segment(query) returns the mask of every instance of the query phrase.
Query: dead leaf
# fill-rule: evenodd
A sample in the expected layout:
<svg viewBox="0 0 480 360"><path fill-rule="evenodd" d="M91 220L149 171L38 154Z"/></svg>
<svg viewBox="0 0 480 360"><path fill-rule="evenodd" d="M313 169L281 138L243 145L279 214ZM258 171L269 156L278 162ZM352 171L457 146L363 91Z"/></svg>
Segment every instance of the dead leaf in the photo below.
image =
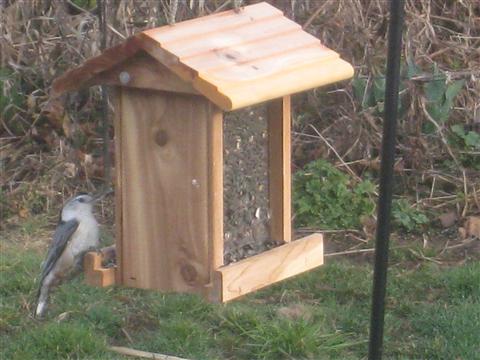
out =
<svg viewBox="0 0 480 360"><path fill-rule="evenodd" d="M360 220L362 227L363 231L368 239L373 239L373 238L375 234L377 222L373 216L362 216Z"/></svg>
<svg viewBox="0 0 480 360"><path fill-rule="evenodd" d="M22 218L27 218L29 215L30 214L29 209L25 208L23 208L19 210L18 215Z"/></svg>
<svg viewBox="0 0 480 360"><path fill-rule="evenodd" d="M90 154L85 153L83 159L84 166L89 166L93 164L93 156Z"/></svg>
<svg viewBox="0 0 480 360"><path fill-rule="evenodd" d="M56 99L52 99L41 105L42 110L41 113L46 116L53 128L58 130L62 128L63 117L65 112L64 106L60 100Z"/></svg>
<svg viewBox="0 0 480 360"><path fill-rule="evenodd" d="M56 322L60 322L65 320L69 318L68 317L71 312L64 312L58 315L56 320L58 321Z"/></svg>
<svg viewBox="0 0 480 360"><path fill-rule="evenodd" d="M466 234L466 238L470 236L480 238L480 217L478 216L472 216L468 218L467 219L464 225L465 230Z"/></svg>
<svg viewBox="0 0 480 360"><path fill-rule="evenodd" d="M310 320L312 316L311 312L303 305L301 304L295 304L288 306L279 308L277 311L278 315L282 316L291 320L296 320L301 319L306 320Z"/></svg>
<svg viewBox="0 0 480 360"><path fill-rule="evenodd" d="M65 112L63 116L62 123L62 128L64 133L67 138L72 138L75 131L75 127L73 123L67 113Z"/></svg>
<svg viewBox="0 0 480 360"><path fill-rule="evenodd" d="M450 212L449 212L442 214L438 217L440 221L443 228L447 228L453 226L457 220L457 216L456 212L452 211Z"/></svg>
<svg viewBox="0 0 480 360"><path fill-rule="evenodd" d="M76 176L77 172L77 168L75 164L71 162L66 162L64 166L65 166L64 175L69 178L72 178Z"/></svg>
<svg viewBox="0 0 480 360"><path fill-rule="evenodd" d="M36 105L36 97L33 95L31 94L27 96L27 100L26 102L28 109L33 111Z"/></svg>

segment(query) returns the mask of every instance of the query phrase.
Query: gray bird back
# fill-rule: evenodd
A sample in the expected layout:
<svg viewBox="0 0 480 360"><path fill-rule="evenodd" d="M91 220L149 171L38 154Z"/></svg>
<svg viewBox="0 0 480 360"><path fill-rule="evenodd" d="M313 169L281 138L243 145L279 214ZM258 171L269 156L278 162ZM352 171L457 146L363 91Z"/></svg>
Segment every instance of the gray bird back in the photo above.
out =
<svg viewBox="0 0 480 360"><path fill-rule="evenodd" d="M79 225L78 221L74 219L65 222L61 220L58 225L54 234L52 243L50 247L45 261L42 268L40 280L40 285L45 278L53 268L65 249L74 232L75 232Z"/></svg>

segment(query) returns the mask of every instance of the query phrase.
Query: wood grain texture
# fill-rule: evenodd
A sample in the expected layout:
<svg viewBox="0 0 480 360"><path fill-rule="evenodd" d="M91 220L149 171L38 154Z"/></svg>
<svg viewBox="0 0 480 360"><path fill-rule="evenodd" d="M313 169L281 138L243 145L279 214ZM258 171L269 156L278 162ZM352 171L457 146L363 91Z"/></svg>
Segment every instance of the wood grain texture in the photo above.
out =
<svg viewBox="0 0 480 360"><path fill-rule="evenodd" d="M83 267L84 265L85 283L91 286L104 287L110 286L115 284L115 268L104 268L102 265L103 258L102 254L95 252L89 252L85 253Z"/></svg>
<svg viewBox="0 0 480 360"><path fill-rule="evenodd" d="M351 65L340 59L339 54L321 44L319 40L301 29L299 25L284 16L281 11L265 2L244 7L238 12L232 10L157 28L144 31L126 40L124 44L108 50L98 57L89 60L81 67L66 73L53 84L54 95L81 87L111 81L109 75L105 78L103 73L115 66L117 72L122 70L121 62L136 56L138 51L143 50L187 84L175 84L184 92L193 88L221 108L228 111L259 103L320 86L347 79L353 76L353 69ZM157 88L164 86L147 77L136 86ZM153 65L143 71L158 77L158 71Z"/></svg>
<svg viewBox="0 0 480 360"><path fill-rule="evenodd" d="M123 225L122 227L123 219L123 198L122 193L123 189L122 185L123 173L123 169L122 165L123 161L122 154L122 115L121 111L122 107L122 87L112 87L110 93L110 100L112 101L114 112L113 120L114 124L114 138L115 158L114 162L115 174L115 233L116 257L116 271L115 275L117 284L123 284L122 271L122 255Z"/></svg>
<svg viewBox="0 0 480 360"><path fill-rule="evenodd" d="M111 69L98 74L95 78L90 81L89 86L94 85L101 84L151 89L174 92L200 95L189 83L182 80L175 74L144 51L140 51L127 60L115 66ZM130 79L125 83L120 82L120 75L122 72L128 74Z"/></svg>
<svg viewBox="0 0 480 360"><path fill-rule="evenodd" d="M66 92L77 90L84 87L90 86L91 83L95 83L95 77L100 73L108 70L120 63L134 56L141 48L141 43L135 36L123 43L106 50L100 55L87 60L83 65L67 72L53 81L52 85L51 96L56 97L61 95Z"/></svg>
<svg viewBox="0 0 480 360"><path fill-rule="evenodd" d="M169 291L192 292L203 292L210 281L210 266L209 209L208 180L209 174L208 151L208 130L212 115L212 105L202 97L165 94L160 92L123 88L121 100L121 125L122 223L122 283L128 286Z"/></svg>
<svg viewBox="0 0 480 360"><path fill-rule="evenodd" d="M198 59L210 54L213 46L218 51L225 50L233 46L252 43L266 39L296 31L301 30L301 26L294 22L285 23L284 19L280 12L271 16L247 23L241 26L237 26L228 29L228 36L225 36L225 31L218 31L208 34L208 38L204 41L201 41L196 37L184 39L180 42L176 42L168 43L165 47L170 52L175 54L184 61L197 58ZM261 24L262 32L258 31L259 24Z"/></svg>
<svg viewBox="0 0 480 360"><path fill-rule="evenodd" d="M271 219L270 220L270 238L278 243L282 241L287 242L291 242L291 101L290 96L286 96L267 103L267 114L269 149L268 148L269 160L269 199Z"/></svg>
<svg viewBox="0 0 480 360"><path fill-rule="evenodd" d="M276 8L264 2L261 3L244 7L239 11L230 10L186 21L172 25L165 26L144 31L144 33L158 43L164 44L165 48L169 50L169 46L175 46L175 43L192 39L196 39L196 42L205 42L209 36L213 36L220 31L229 34L229 30L233 29L257 22L276 16L281 16L282 12Z"/></svg>
<svg viewBox="0 0 480 360"><path fill-rule="evenodd" d="M352 66L348 63L340 59L334 60L302 63L303 60L299 60L294 67L284 67L268 75L257 78L251 77L247 79L237 81L233 81L217 77L216 74L199 74L192 85L205 96L222 108L226 110L233 110L260 103L284 96L289 94L293 94L310 89L344 80L352 77L354 72Z"/></svg>
<svg viewBox="0 0 480 360"><path fill-rule="evenodd" d="M210 260L213 270L223 265L224 251L223 214L223 112L213 104L211 106L211 116L208 122L208 148L209 170L208 178L209 184L209 216L211 248L212 250Z"/></svg>
<svg viewBox="0 0 480 360"><path fill-rule="evenodd" d="M215 287L219 292L217 299L222 302L226 302L264 287L314 268L323 265L323 236L320 234L313 234L308 236L238 262L218 269L215 273L214 279Z"/></svg>

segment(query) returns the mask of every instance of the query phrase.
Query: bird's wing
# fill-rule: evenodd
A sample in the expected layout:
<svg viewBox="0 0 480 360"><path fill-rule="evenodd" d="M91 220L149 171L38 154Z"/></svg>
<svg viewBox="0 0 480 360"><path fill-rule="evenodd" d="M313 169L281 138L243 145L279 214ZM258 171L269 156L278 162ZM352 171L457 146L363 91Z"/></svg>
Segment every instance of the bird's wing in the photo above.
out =
<svg viewBox="0 0 480 360"><path fill-rule="evenodd" d="M52 243L50 247L45 261L42 268L40 280L40 285L44 279L49 273L52 269L62 254L66 247L71 237L78 227L79 223L73 219L65 222L61 221L58 226L54 234Z"/></svg>

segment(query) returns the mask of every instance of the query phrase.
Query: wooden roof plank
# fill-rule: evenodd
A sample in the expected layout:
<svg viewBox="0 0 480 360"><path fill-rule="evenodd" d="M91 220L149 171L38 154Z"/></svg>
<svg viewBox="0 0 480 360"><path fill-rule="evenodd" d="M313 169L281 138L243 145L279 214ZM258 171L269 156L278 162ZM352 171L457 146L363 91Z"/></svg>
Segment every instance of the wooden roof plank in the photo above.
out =
<svg viewBox="0 0 480 360"><path fill-rule="evenodd" d="M116 81L110 77L122 70L122 65L129 69L133 65L125 60L133 57L142 49L186 83L184 90L191 92L196 91L209 99L224 110L231 110L346 79L353 75L353 69L350 64L342 60L336 52L322 45L318 39L303 31L299 25L284 17L281 11L266 3L260 3L248 6L237 12L232 10L142 32L126 40L123 44L107 50L101 55L86 61L83 66L70 71L55 81L52 87L54 95L94 84ZM138 82L137 85L163 89L164 84L156 84L151 80ZM142 72L135 68L136 73L156 73L158 69L149 65Z"/></svg>
<svg viewBox="0 0 480 360"><path fill-rule="evenodd" d="M91 85L102 84L120 86L125 86L137 88L151 89L188 94L201 95L192 87L191 83L182 80L169 69L150 56L145 51L141 50L137 54L112 68L97 75ZM124 83L120 82L120 75L123 71L129 74L128 82Z"/></svg>
<svg viewBox="0 0 480 360"><path fill-rule="evenodd" d="M234 86L227 89L223 89L219 86L211 86L214 81L210 78L204 78L201 74L194 84L194 87L201 92L208 98L226 110L233 110L274 99L288 94L292 94L316 87L322 86L347 79L353 77L353 69L351 65L342 59L338 58L332 61L316 62L289 71L281 72L276 72L266 77L262 78L262 81L255 80L239 82ZM208 91L208 87L205 87L205 83L210 84L210 87L216 89L217 93ZM225 97L230 101L221 103Z"/></svg>
<svg viewBox="0 0 480 360"><path fill-rule="evenodd" d="M280 56L274 56L260 59L250 62L243 63L233 67L209 70L203 72L199 72L199 76L210 81L223 91L240 86L244 83L250 83L253 81L262 81L275 74L286 73L305 66L309 66L314 63L320 67L325 63L339 59L339 55L335 52L331 50L326 50L317 46L311 46L309 47L301 48L293 52Z"/></svg>
<svg viewBox="0 0 480 360"><path fill-rule="evenodd" d="M195 69L199 72L211 72L223 69L234 69L244 64L251 63L266 58L280 58L285 55L287 56L304 47L309 47L314 45L318 45L318 49L328 52L328 49L320 45L319 40L312 36L307 36L301 31L296 31L283 34L276 34L272 37L263 39L258 41L224 48L219 50L215 49L201 56L187 59L180 59L181 62L190 67Z"/></svg>
<svg viewBox="0 0 480 360"><path fill-rule="evenodd" d="M175 24L149 30L142 32L162 45L170 42L183 40L195 37L200 41L208 33L219 31L225 31L226 29L256 22L256 21L274 16L283 14L281 11L266 3L262 2L254 5L244 7L237 12L233 10L223 12L190 20Z"/></svg>
<svg viewBox="0 0 480 360"><path fill-rule="evenodd" d="M188 58L201 56L213 50L219 50L252 42L256 42L266 38L269 38L275 35L282 34L301 29L300 25L281 16L274 16L276 17L265 18L254 23L250 23L240 26L232 28L227 31L217 31L204 36L200 42L196 37L176 42L170 42L162 45L163 48L175 54L183 60Z"/></svg>
<svg viewBox="0 0 480 360"><path fill-rule="evenodd" d="M66 92L72 91L96 83L94 78L99 74L111 68L135 55L141 49L141 45L134 36L123 43L106 50L100 55L87 60L83 65L70 71L59 77L53 82L51 95L54 97Z"/></svg>

